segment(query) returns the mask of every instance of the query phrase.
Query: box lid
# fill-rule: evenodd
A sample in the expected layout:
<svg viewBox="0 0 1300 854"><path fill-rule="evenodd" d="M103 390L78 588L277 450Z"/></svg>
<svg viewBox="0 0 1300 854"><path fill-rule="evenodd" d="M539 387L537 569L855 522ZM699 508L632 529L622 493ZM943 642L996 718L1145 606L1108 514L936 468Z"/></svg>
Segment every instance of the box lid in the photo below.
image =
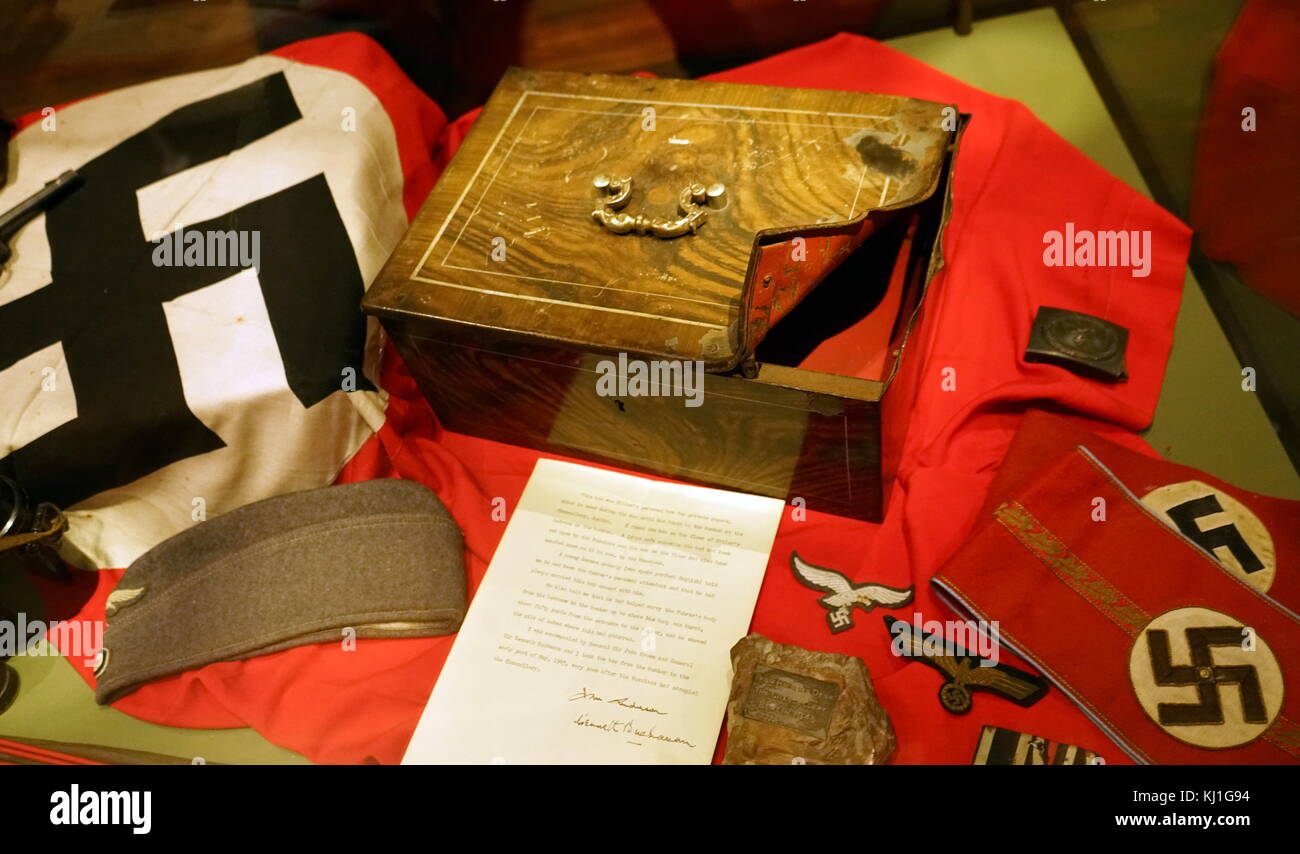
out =
<svg viewBox="0 0 1300 854"><path fill-rule="evenodd" d="M800 236L858 233L870 215L919 203L936 187L956 110L944 105L885 95L697 81L510 69L364 300L365 311L384 317L419 317L524 336L592 350L701 361L710 372L733 369L757 344L740 320L761 246Z"/></svg>

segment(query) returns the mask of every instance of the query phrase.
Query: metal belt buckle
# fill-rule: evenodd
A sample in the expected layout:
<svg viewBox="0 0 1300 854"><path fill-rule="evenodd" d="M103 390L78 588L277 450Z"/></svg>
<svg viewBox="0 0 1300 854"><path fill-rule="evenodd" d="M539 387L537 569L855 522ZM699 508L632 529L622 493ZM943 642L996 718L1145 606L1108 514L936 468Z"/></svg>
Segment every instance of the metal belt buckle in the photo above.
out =
<svg viewBox="0 0 1300 854"><path fill-rule="evenodd" d="M1129 330L1124 327L1085 313L1041 305L1032 326L1029 343L1024 355L1024 361L1053 364L1085 377L1110 382L1127 380L1125 358Z"/></svg>

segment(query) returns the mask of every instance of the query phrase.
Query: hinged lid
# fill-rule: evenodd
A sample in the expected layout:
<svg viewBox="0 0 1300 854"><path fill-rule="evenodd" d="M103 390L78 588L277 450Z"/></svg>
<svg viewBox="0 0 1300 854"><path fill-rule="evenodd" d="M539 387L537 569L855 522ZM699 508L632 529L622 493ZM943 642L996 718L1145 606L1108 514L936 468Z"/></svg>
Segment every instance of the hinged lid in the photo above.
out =
<svg viewBox="0 0 1300 854"><path fill-rule="evenodd" d="M936 186L956 111L939 104L883 95L679 80L510 69L364 301L366 311L382 316L427 318L554 341L591 350L700 361L711 371L732 370L758 343L739 320L761 246L793 237L863 233L867 215L920 203ZM813 282L832 267L809 258Z"/></svg>

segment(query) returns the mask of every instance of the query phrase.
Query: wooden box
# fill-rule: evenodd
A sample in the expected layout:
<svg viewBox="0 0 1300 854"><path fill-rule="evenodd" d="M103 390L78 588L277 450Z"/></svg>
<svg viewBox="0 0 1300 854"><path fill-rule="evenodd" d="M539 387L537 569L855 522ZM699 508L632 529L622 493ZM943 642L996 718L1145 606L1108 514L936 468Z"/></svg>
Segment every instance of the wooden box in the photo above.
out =
<svg viewBox="0 0 1300 854"><path fill-rule="evenodd" d="M702 483L783 498L842 515L878 521L905 418L882 424L882 399L893 384L938 253L958 118L954 108L922 101L871 94L513 69L505 76L363 303L366 311L378 316L446 429ZM837 347L855 376L799 367L819 360L834 367Z"/></svg>

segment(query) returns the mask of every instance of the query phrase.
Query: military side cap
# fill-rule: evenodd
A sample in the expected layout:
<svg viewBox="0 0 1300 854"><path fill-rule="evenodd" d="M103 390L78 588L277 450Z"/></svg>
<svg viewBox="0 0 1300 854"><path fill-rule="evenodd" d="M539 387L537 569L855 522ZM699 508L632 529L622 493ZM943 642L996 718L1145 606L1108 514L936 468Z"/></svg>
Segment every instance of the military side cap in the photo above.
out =
<svg viewBox="0 0 1300 854"><path fill-rule="evenodd" d="M109 704L150 682L217 662L245 659L301 645L349 639L434 636L457 632L467 605L462 533L435 494L413 481L383 479L301 492L257 502L201 523L157 545L130 565L107 601L105 639L95 668L97 703Z"/></svg>

